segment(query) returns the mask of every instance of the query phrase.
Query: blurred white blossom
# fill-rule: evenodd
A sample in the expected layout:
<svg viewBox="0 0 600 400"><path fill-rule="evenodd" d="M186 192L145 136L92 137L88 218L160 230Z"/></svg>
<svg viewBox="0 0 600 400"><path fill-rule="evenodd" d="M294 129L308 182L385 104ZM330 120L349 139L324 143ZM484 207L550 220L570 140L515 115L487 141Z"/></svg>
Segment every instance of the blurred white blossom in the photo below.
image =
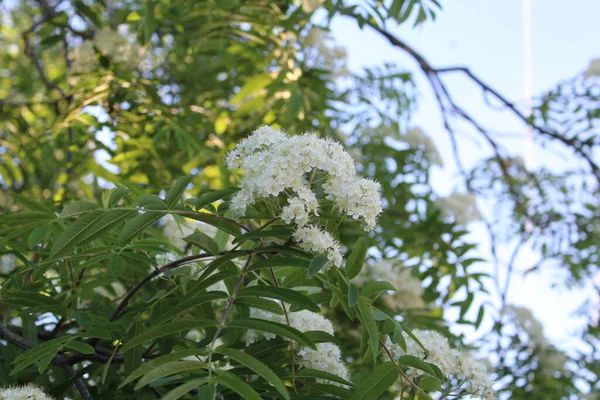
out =
<svg viewBox="0 0 600 400"><path fill-rule="evenodd" d="M0 274L9 274L15 269L16 265L16 258L13 254L10 254L6 255L0 256Z"/></svg>
<svg viewBox="0 0 600 400"><path fill-rule="evenodd" d="M427 159L433 164L442 167L443 165L443 161L439 152L432 139L419 127L415 127L399 138L411 147L421 150Z"/></svg>
<svg viewBox="0 0 600 400"><path fill-rule="evenodd" d="M548 341L544 333L542 324L533 314L531 310L527 308L514 305L505 306L504 312L512 321L516 326L519 331L525 333L529 340L529 345L531 349L537 355L539 368L545 373L552 375L555 371L564 371L567 357Z"/></svg>
<svg viewBox="0 0 600 400"><path fill-rule="evenodd" d="M450 196L441 198L437 200L437 204L441 209L446 217L453 217L456 222L460 224L465 225L471 222L479 220L482 218L481 214L478 208L475 196L469 193L465 193L453 192Z"/></svg>
<svg viewBox="0 0 600 400"><path fill-rule="evenodd" d="M347 67L347 52L345 48L336 44L332 35L328 32L316 26L312 26L301 40L301 44L303 49L304 63L310 68L315 68L324 69L330 72L333 77L344 77L350 75L350 71ZM319 1L312 0L311 3L318 3Z"/></svg>
<svg viewBox="0 0 600 400"><path fill-rule="evenodd" d="M386 281L396 288L395 292L383 295L382 298L387 305L393 309L421 309L425 307L423 299L423 290L420 280L412 275L410 269L402 266L395 266L390 260L382 260L375 263L365 263L359 275L353 280L357 285L363 286L370 282L377 281Z"/></svg>
<svg viewBox="0 0 600 400"><path fill-rule="evenodd" d="M96 49L103 56L107 58L114 63L120 64L129 69L133 69L137 68L143 71L149 71L157 61L150 50L136 43L134 35L130 35L125 31L119 32L108 27L104 27L97 32L92 40L85 40L71 51L69 57L72 63L72 71L78 73L84 73L97 69L98 65L98 58L96 54Z"/></svg>

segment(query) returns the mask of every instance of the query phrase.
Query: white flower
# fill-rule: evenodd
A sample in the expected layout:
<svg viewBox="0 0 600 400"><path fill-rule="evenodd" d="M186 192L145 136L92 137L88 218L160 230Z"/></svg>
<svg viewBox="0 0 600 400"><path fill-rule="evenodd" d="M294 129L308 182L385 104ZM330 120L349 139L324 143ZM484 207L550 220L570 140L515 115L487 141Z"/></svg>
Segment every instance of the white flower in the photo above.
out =
<svg viewBox="0 0 600 400"><path fill-rule="evenodd" d="M326 253L328 258L335 266L340 267L343 261L340 244L327 232L313 225L298 227L293 236L298 242L300 247L305 250L314 253Z"/></svg>
<svg viewBox="0 0 600 400"><path fill-rule="evenodd" d="M438 199L437 203L447 217L452 216L457 223L464 225L474 221L478 220L482 217L478 208L475 196L469 193L465 194L457 192L453 192L450 196Z"/></svg>
<svg viewBox="0 0 600 400"><path fill-rule="evenodd" d="M307 368L316 369L331 373L349 381L349 373L345 364L342 359L341 351L337 345L330 343L317 343L317 350L306 347L302 347L296 352L299 357L296 361L297 365ZM322 331L332 335L334 334L334 328L331 321L319 314L305 310L297 312L288 312L289 322L290 326L303 332L312 331ZM250 311L250 317L266 320L283 324L288 324L285 315L274 314L267 311L251 308ZM266 332L260 332L253 330L246 331L246 344L248 345L258 340L263 339L267 340L275 338L277 335Z"/></svg>
<svg viewBox="0 0 600 400"><path fill-rule="evenodd" d="M390 294L384 295L383 299L390 308L407 309L415 309L424 308L425 304L423 300L423 290L420 280L412 275L410 269L403 267L395 267L389 260L382 260L375 263L365 263L360 274L353 280L357 285L364 285L373 281L386 281L396 288L396 291Z"/></svg>
<svg viewBox="0 0 600 400"><path fill-rule="evenodd" d="M13 386L4 388L0 388L0 399L5 400L53 400L53 398L49 396L40 389L32 384L29 384L24 386Z"/></svg>
<svg viewBox="0 0 600 400"><path fill-rule="evenodd" d="M443 161L439 153L437 148L431 138L419 127L415 127L402 136L401 139L409 144L409 146L422 150L425 156L432 164L437 165L441 167L443 166Z"/></svg>

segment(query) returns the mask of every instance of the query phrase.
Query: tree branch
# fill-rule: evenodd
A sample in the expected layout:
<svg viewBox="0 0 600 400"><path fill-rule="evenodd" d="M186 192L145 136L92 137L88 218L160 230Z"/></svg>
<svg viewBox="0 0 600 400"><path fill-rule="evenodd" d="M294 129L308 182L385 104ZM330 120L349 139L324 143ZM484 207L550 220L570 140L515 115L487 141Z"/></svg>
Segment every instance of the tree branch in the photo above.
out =
<svg viewBox="0 0 600 400"><path fill-rule="evenodd" d="M11 343L26 350L35 346L30 342L24 338L10 330L6 325L0 323L0 337L1 337ZM68 358L57 353L52 360L52 363L61 367L65 370L66 375L70 378L73 378L77 374L73 367L68 362ZM81 379L79 378L73 380L73 384L76 389L84 400L91 400L92 397L87 388Z"/></svg>

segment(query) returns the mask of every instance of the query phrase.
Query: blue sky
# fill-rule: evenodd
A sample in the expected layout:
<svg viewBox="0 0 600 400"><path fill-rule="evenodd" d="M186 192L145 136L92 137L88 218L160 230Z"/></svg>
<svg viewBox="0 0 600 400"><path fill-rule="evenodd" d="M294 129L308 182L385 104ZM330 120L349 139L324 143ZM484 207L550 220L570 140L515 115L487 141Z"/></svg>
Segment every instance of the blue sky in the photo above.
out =
<svg viewBox="0 0 600 400"><path fill-rule="evenodd" d="M434 67L453 66L466 66L518 105L525 106L523 55L523 0L447 0L442 2L444 8L435 22L428 22L415 29L408 25L400 27L389 26L389 30L420 51ZM559 81L570 78L586 69L591 59L600 57L600 25L597 20L600 13L600 1L590 0L532 0L532 89L535 96L552 87ZM446 168L434 170L433 184L443 194L447 194L460 180L452 163L452 155L447 134L442 125L440 113L427 81L419 72L417 64L400 50L389 45L386 40L368 28L361 32L352 19L337 18L334 22L333 33L338 43L346 47L350 69L357 72L363 67L390 61L415 72L419 93L418 110L414 119L415 125L421 126L434 140L444 159ZM509 298L512 303L529 306L544 323L547 335L558 345L568 342L573 329L567 322L577 322L570 315L591 292L554 292L549 296L549 287L556 274L546 273L531 275L524 280L520 275L513 278ZM458 73L445 78L458 103L465 107L485 125L495 131L512 133L512 138L500 140L514 153L523 156L526 128L508 113L492 110L485 103L480 89ZM478 159L483 143L467 130L462 136L461 157L472 162ZM550 155L534 147L533 165L549 165L555 162ZM482 227L472 223L473 238L484 237L485 232ZM525 252L519 259L525 265L534 258L533 252ZM488 244L483 239L480 245L485 254Z"/></svg>

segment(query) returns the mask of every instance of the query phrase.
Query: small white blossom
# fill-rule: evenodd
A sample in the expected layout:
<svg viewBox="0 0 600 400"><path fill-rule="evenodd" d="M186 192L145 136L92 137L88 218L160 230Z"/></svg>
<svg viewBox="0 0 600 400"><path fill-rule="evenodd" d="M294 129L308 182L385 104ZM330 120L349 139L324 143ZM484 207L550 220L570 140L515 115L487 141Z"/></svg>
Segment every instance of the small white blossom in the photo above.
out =
<svg viewBox="0 0 600 400"><path fill-rule="evenodd" d="M327 232L313 225L299 227L293 235L298 242L300 247L305 250L314 253L326 253L328 258L335 266L339 267L342 265L343 259L340 244Z"/></svg>
<svg viewBox="0 0 600 400"><path fill-rule="evenodd" d="M4 388L0 388L0 399L3 400L52 400L54 399L45 393L40 389L32 384L29 384L24 386L13 386Z"/></svg>
<svg viewBox="0 0 600 400"><path fill-rule="evenodd" d="M347 367L343 361L341 351L337 345L330 343L318 343L315 350L308 347L302 347L296 352L299 357L296 361L297 365L307 368L320 370L334 374L346 380L349 380L349 373ZM334 334L334 328L331 322L321 315L307 310L303 310L298 312L288 312L289 322L290 326L303 332L312 331L322 331L332 335ZM250 317L266 320L283 324L288 324L285 315L274 314L270 312L258 309L250 308ZM277 335L267 332L261 332L253 330L248 330L245 337L247 345L261 339L269 340L275 338Z"/></svg>

